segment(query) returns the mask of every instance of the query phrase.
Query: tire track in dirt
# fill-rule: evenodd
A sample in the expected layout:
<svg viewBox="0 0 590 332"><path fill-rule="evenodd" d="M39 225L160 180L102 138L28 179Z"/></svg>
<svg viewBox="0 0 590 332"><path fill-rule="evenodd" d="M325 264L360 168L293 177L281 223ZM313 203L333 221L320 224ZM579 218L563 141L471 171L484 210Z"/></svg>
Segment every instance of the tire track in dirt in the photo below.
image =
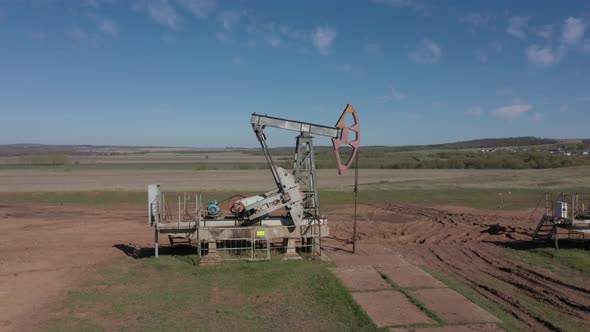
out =
<svg viewBox="0 0 590 332"><path fill-rule="evenodd" d="M359 218L359 247L369 250L386 250L400 253L416 264L423 265L443 273L469 286L473 291L495 303L530 330L543 331L560 331L564 329L541 311L530 309L530 303L545 306L576 323L590 327L590 289L579 283L575 283L549 270L520 263L505 255L503 247L530 241L534 223L530 211L509 212L505 211L491 212L471 209L426 207L400 204L370 204L361 207L359 215L364 216L371 215L376 221L366 218ZM340 223L332 228L337 237L343 238L350 237L352 226L347 209L338 210Z"/></svg>

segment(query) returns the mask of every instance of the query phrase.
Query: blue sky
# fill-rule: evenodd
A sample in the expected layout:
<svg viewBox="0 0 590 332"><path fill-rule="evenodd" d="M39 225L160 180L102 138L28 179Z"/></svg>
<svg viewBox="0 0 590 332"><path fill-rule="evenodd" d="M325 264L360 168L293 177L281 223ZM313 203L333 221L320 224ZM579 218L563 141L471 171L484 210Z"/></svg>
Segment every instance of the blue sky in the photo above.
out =
<svg viewBox="0 0 590 332"><path fill-rule="evenodd" d="M150 0L22 1L0 0L0 144L17 143L203 146L258 146L249 124L250 114L254 112L324 124L334 124L347 103L353 103L360 116L363 145L396 145L437 143L488 137L531 136L563 138L590 137L587 130L590 118L590 1L466 1L388 0L293 1ZM292 145L294 133L269 131L270 145ZM319 139L318 144L330 144L327 139Z"/></svg>

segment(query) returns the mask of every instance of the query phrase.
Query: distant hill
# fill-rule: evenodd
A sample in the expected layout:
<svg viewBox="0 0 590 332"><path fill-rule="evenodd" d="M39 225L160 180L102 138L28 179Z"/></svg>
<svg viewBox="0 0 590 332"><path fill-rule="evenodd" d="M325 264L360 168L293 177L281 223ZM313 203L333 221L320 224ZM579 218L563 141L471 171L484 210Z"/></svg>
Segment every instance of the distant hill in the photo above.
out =
<svg viewBox="0 0 590 332"><path fill-rule="evenodd" d="M39 154L93 155L113 155L159 153L168 152L188 154L203 153L212 153L226 151L239 151L252 154L259 154L263 152L258 148L210 148L176 147L130 146L105 146L83 145L54 145L32 144L11 144L9 145L0 145L0 156L15 156ZM385 150L389 152L397 152L429 150L483 149L507 147L517 147L577 143L590 144L590 139L552 139L532 137L511 137L507 138L488 138L440 144L397 146L362 146L366 150ZM294 147L279 147L271 149L274 155L288 155L294 152ZM327 153L331 151L331 147L325 146L316 146L316 153Z"/></svg>
<svg viewBox="0 0 590 332"><path fill-rule="evenodd" d="M509 138L491 138L472 140L441 144L422 146L423 147L438 149L460 149L483 148L514 147L518 147L531 146L557 144L559 141L555 139L540 138L534 137L511 137Z"/></svg>
<svg viewBox="0 0 590 332"><path fill-rule="evenodd" d="M16 144L0 145L0 156L20 156L27 155L50 154L79 155L122 155L137 154L160 153L179 153L183 154L210 153L243 150L239 148L205 148L183 147L167 147L145 146L130 146L86 145L56 145L30 144Z"/></svg>
<svg viewBox="0 0 590 332"><path fill-rule="evenodd" d="M508 147L522 147L531 146L552 145L562 143L566 140L551 139L532 137L511 137L509 138L490 138L464 141L440 144L422 145L392 146L361 146L365 153L370 153L376 151L390 153L429 150L449 150L472 149L484 149ZM273 154L282 155L286 155L293 154L293 147L279 147L270 149ZM321 154L332 153L332 148L327 146L317 146L315 149L316 153ZM256 154L262 154L259 148L246 151L249 153Z"/></svg>

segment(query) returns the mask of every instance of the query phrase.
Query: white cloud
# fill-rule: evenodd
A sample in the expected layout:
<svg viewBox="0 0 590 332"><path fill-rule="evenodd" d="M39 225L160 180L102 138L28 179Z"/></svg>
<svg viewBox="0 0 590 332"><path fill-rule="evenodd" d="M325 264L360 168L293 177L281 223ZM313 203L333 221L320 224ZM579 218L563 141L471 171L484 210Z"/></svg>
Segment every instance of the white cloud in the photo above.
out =
<svg viewBox="0 0 590 332"><path fill-rule="evenodd" d="M486 52L480 49L477 49L473 51L473 53L476 58L480 63L485 64L488 62L488 56Z"/></svg>
<svg viewBox="0 0 590 332"><path fill-rule="evenodd" d="M556 53L552 48L548 47L542 47L535 45L530 45L526 50L526 54L529 61L534 64L540 66L550 66L555 64L560 61L562 55L565 49L561 48Z"/></svg>
<svg viewBox="0 0 590 332"><path fill-rule="evenodd" d="M537 29L536 34L537 32L537 35L545 39L551 39L554 33L554 26L550 24L546 25L545 25Z"/></svg>
<svg viewBox="0 0 590 332"><path fill-rule="evenodd" d="M178 29L180 24L181 19L174 8L170 4L167 0L141 0L136 3L134 7L135 9L148 15L152 19L156 22L160 24L168 27L174 29Z"/></svg>
<svg viewBox="0 0 590 332"><path fill-rule="evenodd" d="M569 108L568 104L564 104L560 106L559 111L561 113L565 113L567 112Z"/></svg>
<svg viewBox="0 0 590 332"><path fill-rule="evenodd" d="M416 11L426 16L430 16L432 14L428 7L421 2L423 1L417 0L372 0L373 3L378 4L385 5L393 8L404 9L411 9Z"/></svg>
<svg viewBox="0 0 590 332"><path fill-rule="evenodd" d="M590 39L587 39L583 41L580 48L582 52L589 53L590 53Z"/></svg>
<svg viewBox="0 0 590 332"><path fill-rule="evenodd" d="M31 32L27 35L32 39L41 42L45 40L46 39L46 35L44 31L34 31L32 32Z"/></svg>
<svg viewBox="0 0 590 332"><path fill-rule="evenodd" d="M400 101L404 100L408 98L407 94L404 93L399 91L394 88L391 88L389 94L382 96L378 96L377 99L384 102L399 101Z"/></svg>
<svg viewBox="0 0 590 332"><path fill-rule="evenodd" d="M481 106L477 106L470 108L465 111L465 114L471 116L478 116L482 114L483 114L483 110Z"/></svg>
<svg viewBox="0 0 590 332"><path fill-rule="evenodd" d="M306 40L306 34L303 32L295 29L287 25L280 25L278 29L279 32L284 35L292 39L297 40Z"/></svg>
<svg viewBox="0 0 590 332"><path fill-rule="evenodd" d="M117 24L113 21L109 19L103 19L99 24L99 28L102 32L107 33L113 35L118 35L119 29Z"/></svg>
<svg viewBox="0 0 590 332"><path fill-rule="evenodd" d="M509 87L501 87L503 88L498 88L496 91L496 95L498 96L505 97L509 97L513 95L513 89Z"/></svg>
<svg viewBox="0 0 590 332"><path fill-rule="evenodd" d="M515 105L506 106L498 108L493 110L492 114L498 117L510 120L512 120L525 114L533 109L532 105L526 104L513 104Z"/></svg>
<svg viewBox="0 0 590 332"><path fill-rule="evenodd" d="M343 64L338 64L334 66L333 66L335 70L346 73L356 75L361 75L365 74L365 70L361 67L359 67L349 63L345 63Z"/></svg>
<svg viewBox="0 0 590 332"><path fill-rule="evenodd" d="M281 39L279 37L275 36L271 36L267 38L267 41L270 46L274 48L278 48L279 47L281 43Z"/></svg>
<svg viewBox="0 0 590 332"><path fill-rule="evenodd" d="M500 41L493 41L489 43L489 48L493 50L494 51L499 53L503 51L504 47L503 43Z"/></svg>
<svg viewBox="0 0 590 332"><path fill-rule="evenodd" d="M81 1L81 6L86 7L90 7L96 9L100 8L103 4L113 4L118 1L116 0L85 0Z"/></svg>
<svg viewBox="0 0 590 332"><path fill-rule="evenodd" d="M247 41L246 44L249 48L254 48L258 45L257 44L256 40L252 39L251 39Z"/></svg>
<svg viewBox="0 0 590 332"><path fill-rule="evenodd" d="M65 32L73 39L73 40L81 44L89 45L89 46L93 47L97 47L97 42L95 37L87 32L76 24L73 24L71 28Z"/></svg>
<svg viewBox="0 0 590 332"><path fill-rule="evenodd" d="M530 18L529 17L517 16L513 16L509 18L509 22L507 30L506 29L507 33L517 38L525 38L526 34L526 29L527 29Z"/></svg>
<svg viewBox="0 0 590 332"><path fill-rule="evenodd" d="M233 26L234 26L239 23L241 15L239 12L231 11L225 11L219 15L218 18L224 27L225 30L230 31L232 30Z"/></svg>
<svg viewBox="0 0 590 332"><path fill-rule="evenodd" d="M566 44L571 45L576 44L583 38L585 31L587 27L586 23L581 19L573 17L568 17L564 23L562 34L562 41Z"/></svg>
<svg viewBox="0 0 590 332"><path fill-rule="evenodd" d="M97 0L86 0L82 1L82 6L95 8L99 8L100 6L100 2Z"/></svg>
<svg viewBox="0 0 590 332"><path fill-rule="evenodd" d="M422 40L422 41L419 47L412 51L408 53L408 57L412 60L418 63L425 64L434 64L438 61L442 54L442 49L437 43L430 39L426 38Z"/></svg>
<svg viewBox="0 0 590 332"><path fill-rule="evenodd" d="M230 40L228 33L220 31L215 33L215 37L220 41L225 42Z"/></svg>
<svg viewBox="0 0 590 332"><path fill-rule="evenodd" d="M180 5L190 11L194 15L201 18L204 18L216 10L216 0L176 0Z"/></svg>
<svg viewBox="0 0 590 332"><path fill-rule="evenodd" d="M243 57L239 56L234 56L232 59L232 63L238 65L242 65L246 63L245 59Z"/></svg>
<svg viewBox="0 0 590 332"><path fill-rule="evenodd" d="M414 0L373 0L374 3L387 5L392 7L401 8L413 7L418 6L418 2Z"/></svg>
<svg viewBox="0 0 590 332"><path fill-rule="evenodd" d="M377 54L381 52L381 44L380 44L376 42L367 42L369 43L365 43L364 48L365 51L370 54Z"/></svg>
<svg viewBox="0 0 590 332"><path fill-rule="evenodd" d="M544 117L544 114L543 113L535 112L534 114L533 112L532 120L538 122L538 121L542 121Z"/></svg>
<svg viewBox="0 0 590 332"><path fill-rule="evenodd" d="M337 32L335 28L325 26L327 27L317 27L311 36L313 45L318 49L320 53L324 55L328 54L330 50L337 35Z"/></svg>
<svg viewBox="0 0 590 332"><path fill-rule="evenodd" d="M487 25L490 20L490 16L488 15L484 15L478 12L468 12L464 13L461 13L457 16L459 16L459 21L472 27L475 28L482 26Z"/></svg>

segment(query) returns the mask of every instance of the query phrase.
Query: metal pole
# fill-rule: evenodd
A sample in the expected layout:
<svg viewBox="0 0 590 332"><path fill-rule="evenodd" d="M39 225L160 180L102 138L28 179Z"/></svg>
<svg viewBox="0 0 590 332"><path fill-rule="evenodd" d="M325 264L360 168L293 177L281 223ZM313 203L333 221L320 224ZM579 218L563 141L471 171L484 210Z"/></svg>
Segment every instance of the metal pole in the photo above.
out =
<svg viewBox="0 0 590 332"><path fill-rule="evenodd" d="M162 212L163 220L166 220L166 212L167 214L165 200L165 195L166 194L162 193L161 206L162 204Z"/></svg>
<svg viewBox="0 0 590 332"><path fill-rule="evenodd" d="M353 253L356 253L357 228L357 207L358 185L358 164L359 152L361 151L357 151L357 153L355 161L355 174L354 195L354 210L353 231Z"/></svg>
<svg viewBox="0 0 590 332"><path fill-rule="evenodd" d="M179 194L178 199L178 228L180 228L181 212L181 199Z"/></svg>

